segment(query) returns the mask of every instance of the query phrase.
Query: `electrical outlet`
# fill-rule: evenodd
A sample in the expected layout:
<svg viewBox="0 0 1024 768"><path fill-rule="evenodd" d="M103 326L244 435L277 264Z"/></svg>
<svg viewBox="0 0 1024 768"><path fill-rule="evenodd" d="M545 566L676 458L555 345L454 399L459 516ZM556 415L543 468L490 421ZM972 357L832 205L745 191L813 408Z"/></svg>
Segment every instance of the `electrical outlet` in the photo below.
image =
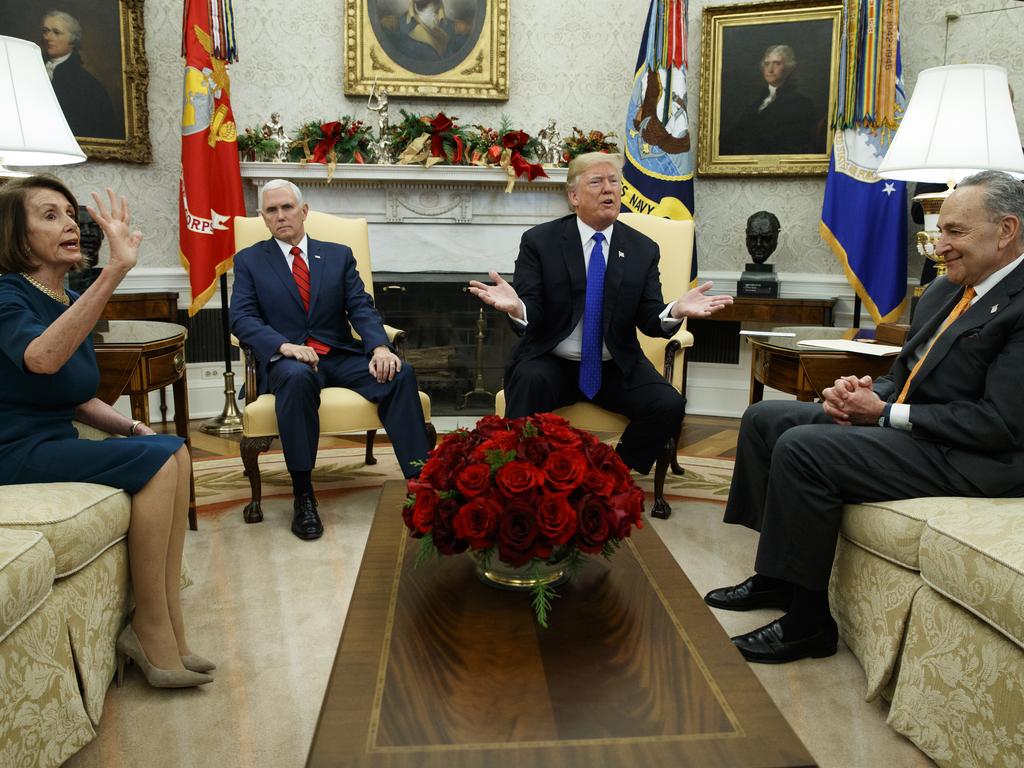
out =
<svg viewBox="0 0 1024 768"><path fill-rule="evenodd" d="M204 379L217 379L222 378L224 372L220 369L215 367L203 367L201 377Z"/></svg>

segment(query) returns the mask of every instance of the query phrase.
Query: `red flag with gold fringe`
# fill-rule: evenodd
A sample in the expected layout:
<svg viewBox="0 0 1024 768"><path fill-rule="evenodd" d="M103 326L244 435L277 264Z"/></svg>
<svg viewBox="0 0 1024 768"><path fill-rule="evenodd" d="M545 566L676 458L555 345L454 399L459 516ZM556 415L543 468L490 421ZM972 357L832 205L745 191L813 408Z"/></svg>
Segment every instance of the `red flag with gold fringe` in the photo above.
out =
<svg viewBox="0 0 1024 768"><path fill-rule="evenodd" d="M182 45L185 62L181 127L182 137L181 173L179 198L180 259L189 277L191 289L190 316L195 315L216 290L217 278L231 268L234 249L233 217L245 215L236 138L237 132L230 104L230 85L227 68L228 61L236 61L231 0L185 0Z"/></svg>

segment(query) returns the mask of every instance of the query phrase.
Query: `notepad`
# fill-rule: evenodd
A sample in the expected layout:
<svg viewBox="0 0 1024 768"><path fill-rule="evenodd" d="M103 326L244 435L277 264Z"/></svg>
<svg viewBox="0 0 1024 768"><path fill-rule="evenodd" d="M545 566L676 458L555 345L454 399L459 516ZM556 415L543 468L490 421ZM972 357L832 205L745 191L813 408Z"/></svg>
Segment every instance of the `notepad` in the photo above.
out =
<svg viewBox="0 0 1024 768"><path fill-rule="evenodd" d="M800 346L805 346L817 349L824 349L876 356L889 356L896 355L901 351L900 347L870 342L836 339L809 339L796 342Z"/></svg>

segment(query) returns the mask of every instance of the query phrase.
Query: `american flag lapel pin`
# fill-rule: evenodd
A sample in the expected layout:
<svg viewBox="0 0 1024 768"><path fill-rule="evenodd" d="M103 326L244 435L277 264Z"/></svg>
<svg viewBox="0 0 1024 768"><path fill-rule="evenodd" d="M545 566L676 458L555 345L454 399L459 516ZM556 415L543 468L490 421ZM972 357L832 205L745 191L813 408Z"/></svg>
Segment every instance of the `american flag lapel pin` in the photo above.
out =
<svg viewBox="0 0 1024 768"><path fill-rule="evenodd" d="M621 258L625 258L625 254L621 251L622 250L618 251L618 257Z"/></svg>
<svg viewBox="0 0 1024 768"><path fill-rule="evenodd" d="M991 306L990 310L990 314L995 314L998 310L999 306L1000 305L996 304Z"/></svg>
<svg viewBox="0 0 1024 768"><path fill-rule="evenodd" d="M313 254L313 256L315 259L319 259L321 258L319 254L317 253Z"/></svg>

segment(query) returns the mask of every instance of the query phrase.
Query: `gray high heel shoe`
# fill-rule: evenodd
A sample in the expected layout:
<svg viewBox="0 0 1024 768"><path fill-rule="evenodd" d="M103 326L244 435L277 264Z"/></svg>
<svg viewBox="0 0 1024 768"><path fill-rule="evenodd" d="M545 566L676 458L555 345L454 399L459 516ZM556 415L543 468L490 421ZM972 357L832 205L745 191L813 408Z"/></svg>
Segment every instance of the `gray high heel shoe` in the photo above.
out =
<svg viewBox="0 0 1024 768"><path fill-rule="evenodd" d="M117 686L121 687L123 681L124 669L127 658L133 660L139 667L150 686L160 688L181 688L198 686L212 682L213 678L208 675L187 670L170 670L157 667L150 663L130 622L120 634L116 641L117 661Z"/></svg>
<svg viewBox="0 0 1024 768"><path fill-rule="evenodd" d="M211 661L203 657L196 654L188 654L180 657L183 665L186 669L194 672L201 673L211 672L216 669L216 665Z"/></svg>

